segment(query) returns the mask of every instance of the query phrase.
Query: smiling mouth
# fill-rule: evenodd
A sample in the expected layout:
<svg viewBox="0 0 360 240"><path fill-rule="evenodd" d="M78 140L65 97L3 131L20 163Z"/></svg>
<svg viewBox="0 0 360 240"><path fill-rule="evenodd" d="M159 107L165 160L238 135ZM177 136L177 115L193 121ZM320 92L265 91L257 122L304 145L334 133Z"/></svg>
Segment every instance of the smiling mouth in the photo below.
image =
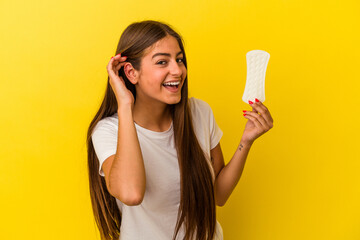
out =
<svg viewBox="0 0 360 240"><path fill-rule="evenodd" d="M177 82L169 82L161 84L166 88L171 89L177 89L179 87L180 83L180 81L175 81Z"/></svg>
<svg viewBox="0 0 360 240"><path fill-rule="evenodd" d="M175 81L177 82L171 82L163 83L162 85L167 89L170 91L175 92L177 91L180 85L180 81Z"/></svg>

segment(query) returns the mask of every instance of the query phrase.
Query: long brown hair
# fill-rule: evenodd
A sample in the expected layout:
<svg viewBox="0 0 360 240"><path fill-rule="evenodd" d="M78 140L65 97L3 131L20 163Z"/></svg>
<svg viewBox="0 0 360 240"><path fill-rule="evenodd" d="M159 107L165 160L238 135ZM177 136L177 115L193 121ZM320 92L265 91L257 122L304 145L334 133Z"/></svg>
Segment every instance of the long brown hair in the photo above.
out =
<svg viewBox="0 0 360 240"><path fill-rule="evenodd" d="M184 224L185 234L184 240L189 240L194 238L198 240L212 240L215 234L216 220L216 211L214 194L213 175L210 163L206 158L194 132L188 100L188 81L186 76L181 92L181 99L179 103L170 106L173 122L175 143L178 157L181 183L181 197L177 221L173 237L174 240L183 224ZM115 198L107 191L105 179L99 175L98 171L99 167L99 162L95 152L91 137L94 128L98 122L102 119L117 113L117 103L115 95L110 85L108 76L107 85L104 98L98 111L90 124L87 134L88 160L89 185L93 212L102 240L115 239L119 239L121 220L121 214L117 206ZM156 21L148 20L133 23L125 29L120 38L115 55L122 52L122 56L127 56L127 61L131 63L136 70L140 70L141 60L145 49L151 46L158 41L168 35L170 35L176 38L183 53L185 67L187 68L186 58L183 43L181 36L172 29L169 25ZM134 85L129 81L122 70L120 73L124 80L127 87L132 93L136 102L136 93Z"/></svg>

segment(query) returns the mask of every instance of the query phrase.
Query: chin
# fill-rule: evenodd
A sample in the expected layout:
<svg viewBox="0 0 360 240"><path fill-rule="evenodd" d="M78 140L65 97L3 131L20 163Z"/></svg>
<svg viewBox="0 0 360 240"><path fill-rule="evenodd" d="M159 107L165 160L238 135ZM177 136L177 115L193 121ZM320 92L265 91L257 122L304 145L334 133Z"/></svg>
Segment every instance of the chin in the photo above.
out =
<svg viewBox="0 0 360 240"><path fill-rule="evenodd" d="M167 101L167 104L171 105L176 104L178 104L181 100L181 96L180 96L176 98L172 98Z"/></svg>

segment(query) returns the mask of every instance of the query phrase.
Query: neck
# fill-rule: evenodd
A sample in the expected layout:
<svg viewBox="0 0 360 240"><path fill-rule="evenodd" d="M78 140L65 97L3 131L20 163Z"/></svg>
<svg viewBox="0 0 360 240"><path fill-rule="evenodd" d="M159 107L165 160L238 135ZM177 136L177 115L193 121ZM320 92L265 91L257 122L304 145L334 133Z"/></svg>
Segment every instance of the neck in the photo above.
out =
<svg viewBox="0 0 360 240"><path fill-rule="evenodd" d="M136 99L133 110L133 118L136 124L140 125L140 126L150 130L158 132L162 132L168 130L170 127L172 119L169 105L165 103L157 102L142 101L141 99Z"/></svg>

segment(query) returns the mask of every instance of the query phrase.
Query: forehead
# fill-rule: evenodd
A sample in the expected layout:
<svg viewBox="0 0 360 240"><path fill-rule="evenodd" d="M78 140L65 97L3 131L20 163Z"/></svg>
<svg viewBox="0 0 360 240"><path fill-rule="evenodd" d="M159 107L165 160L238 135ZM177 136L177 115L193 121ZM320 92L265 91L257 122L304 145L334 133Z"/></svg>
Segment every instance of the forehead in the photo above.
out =
<svg viewBox="0 0 360 240"><path fill-rule="evenodd" d="M144 53L145 53L144 56L150 56L150 57L154 54L158 52L171 53L177 54L180 50L181 51L179 44L176 39L175 37L169 35L165 37L156 42L151 46L146 49Z"/></svg>

